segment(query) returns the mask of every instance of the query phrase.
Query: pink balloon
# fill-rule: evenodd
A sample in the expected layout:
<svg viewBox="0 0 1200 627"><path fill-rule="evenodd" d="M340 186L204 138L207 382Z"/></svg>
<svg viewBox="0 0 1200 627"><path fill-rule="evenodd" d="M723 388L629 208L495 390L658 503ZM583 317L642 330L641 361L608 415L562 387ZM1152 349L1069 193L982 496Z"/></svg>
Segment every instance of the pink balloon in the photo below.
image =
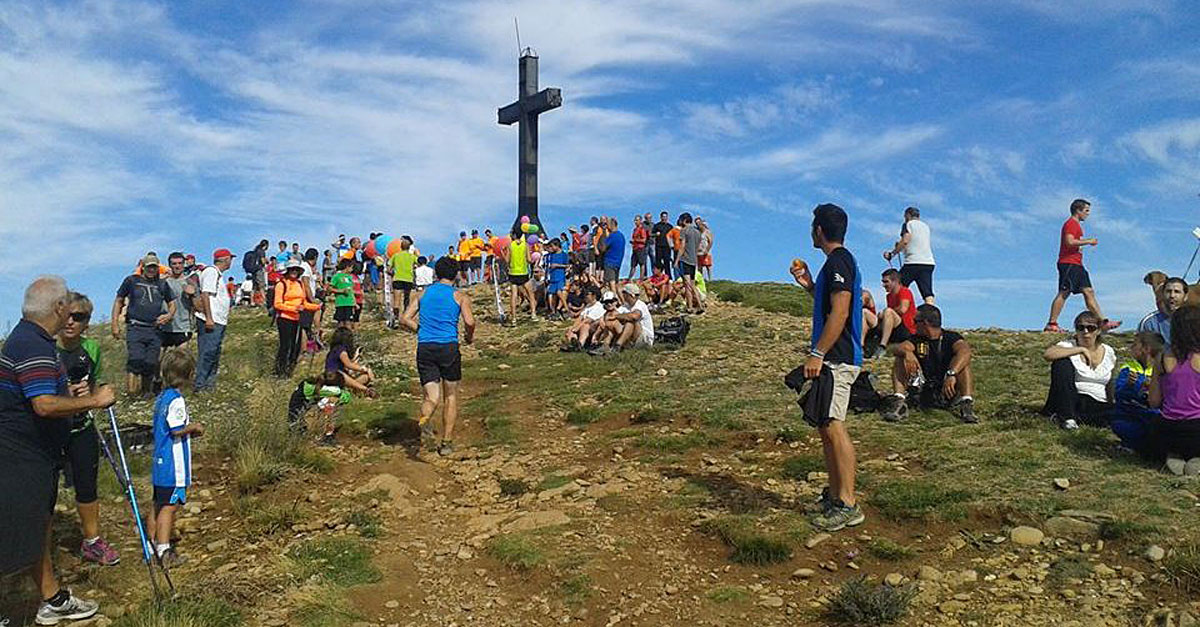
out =
<svg viewBox="0 0 1200 627"><path fill-rule="evenodd" d="M529 216L521 216L520 221L522 224L526 224L530 222L530 220Z"/></svg>
<svg viewBox="0 0 1200 627"><path fill-rule="evenodd" d="M531 259L534 264L539 263L542 257L542 252L535 252L531 254Z"/></svg>
<svg viewBox="0 0 1200 627"><path fill-rule="evenodd" d="M378 253L376 249L376 240L369 240L369 241L363 251L364 256L368 259L373 259Z"/></svg>
<svg viewBox="0 0 1200 627"><path fill-rule="evenodd" d="M498 237L495 244L495 252L497 253L502 250L506 250L510 245L512 239L508 236Z"/></svg>

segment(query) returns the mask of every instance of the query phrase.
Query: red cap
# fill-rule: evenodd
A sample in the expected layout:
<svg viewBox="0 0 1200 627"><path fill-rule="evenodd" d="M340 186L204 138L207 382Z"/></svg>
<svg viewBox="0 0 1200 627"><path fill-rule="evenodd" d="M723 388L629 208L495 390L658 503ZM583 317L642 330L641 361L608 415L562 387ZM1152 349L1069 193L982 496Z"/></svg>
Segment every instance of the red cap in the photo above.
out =
<svg viewBox="0 0 1200 627"><path fill-rule="evenodd" d="M236 256L229 249L221 248L214 251L213 256L214 261L222 257L231 257L231 258Z"/></svg>

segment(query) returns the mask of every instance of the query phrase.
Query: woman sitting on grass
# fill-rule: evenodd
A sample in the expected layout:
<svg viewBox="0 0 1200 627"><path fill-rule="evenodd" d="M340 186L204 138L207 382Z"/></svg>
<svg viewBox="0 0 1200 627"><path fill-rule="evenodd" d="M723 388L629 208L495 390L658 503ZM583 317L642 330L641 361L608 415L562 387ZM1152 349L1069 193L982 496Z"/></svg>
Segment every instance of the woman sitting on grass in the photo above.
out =
<svg viewBox="0 0 1200 627"><path fill-rule="evenodd" d="M1113 406L1108 394L1108 383L1116 363L1115 351L1102 341L1102 320L1090 311L1085 311L1076 316L1074 337L1057 343L1046 350L1043 357L1051 364L1050 391L1042 413L1056 420L1063 429L1077 429L1080 422L1093 426L1107 427Z"/></svg>
<svg viewBox="0 0 1200 627"><path fill-rule="evenodd" d="M374 381L374 375L370 368L362 365L358 361L360 356L359 351L355 346L353 332L348 328L340 327L333 334L325 363L325 373L342 386L358 394L364 395L370 398L375 398L379 395L375 390L369 387Z"/></svg>
<svg viewBox="0 0 1200 627"><path fill-rule="evenodd" d="M1149 392L1149 405L1161 409L1161 416L1156 423L1153 437L1158 454L1166 457L1167 468L1175 475L1200 475L1200 308L1185 305L1171 315L1171 342L1154 369Z"/></svg>

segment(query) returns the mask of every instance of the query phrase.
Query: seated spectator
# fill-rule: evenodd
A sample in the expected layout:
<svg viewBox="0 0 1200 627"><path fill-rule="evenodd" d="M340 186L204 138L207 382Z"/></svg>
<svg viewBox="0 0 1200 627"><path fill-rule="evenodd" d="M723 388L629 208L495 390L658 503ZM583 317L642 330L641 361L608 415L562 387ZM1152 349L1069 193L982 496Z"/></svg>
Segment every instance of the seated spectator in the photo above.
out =
<svg viewBox="0 0 1200 627"><path fill-rule="evenodd" d="M620 298L622 304L612 316L607 316L603 322L605 334L609 341L599 347L596 353L603 353L611 351L620 351L630 347L649 347L653 345L654 335L654 327L651 313L647 305L639 299L641 289L635 283L627 283L622 288Z"/></svg>
<svg viewBox="0 0 1200 627"><path fill-rule="evenodd" d="M577 280L573 280L568 283L566 298L566 308L568 316L573 317L577 317L586 304L581 282Z"/></svg>
<svg viewBox="0 0 1200 627"><path fill-rule="evenodd" d="M1143 318L1138 327L1139 331L1157 333L1163 337L1164 342L1169 343L1171 338L1171 315L1186 302L1189 288L1185 280L1178 277L1172 277L1164 281L1156 291L1156 297L1157 309Z"/></svg>
<svg viewBox="0 0 1200 627"><path fill-rule="evenodd" d="M908 336L915 332L915 321L916 309L913 295L909 289L901 284L899 272L894 269L890 268L882 273L881 283L886 295L887 307L882 313L880 317L881 338L880 345L881 350L877 353L876 358L883 355L882 349L894 343L906 340ZM896 333L897 328L901 330Z"/></svg>
<svg viewBox="0 0 1200 627"><path fill-rule="evenodd" d="M907 397L912 394L920 408L951 409L963 423L973 424L979 421L973 409L974 382L971 366L972 350L964 338L958 333L942 329L942 314L935 305L924 304L915 309L915 333L891 347L895 360L892 373L893 394L883 399L880 410L885 420L894 422L903 420L908 414Z"/></svg>
<svg viewBox="0 0 1200 627"><path fill-rule="evenodd" d="M1111 428L1125 447L1141 454L1148 454L1149 432L1159 415L1158 411L1150 408L1148 402L1149 387L1153 372L1153 364L1159 362L1164 346L1163 338L1156 333L1142 331L1137 333L1130 349L1133 358L1123 363L1111 383L1112 389L1111 397L1116 400L1112 417Z"/></svg>
<svg viewBox="0 0 1200 627"><path fill-rule="evenodd" d="M338 327L333 334L325 363L325 372L332 375L336 385L347 388L351 391L373 398L377 397L376 391L369 387L374 381L374 376L371 369L359 363L360 350L356 348L353 331L345 327Z"/></svg>
<svg viewBox="0 0 1200 627"><path fill-rule="evenodd" d="M604 313L600 320L595 323L592 337L593 349L612 344L620 328L620 324L615 324L618 313L620 302L616 294L610 291L605 291L600 300Z"/></svg>
<svg viewBox="0 0 1200 627"><path fill-rule="evenodd" d="M652 275L644 282L642 286L650 303L659 307L665 306L671 302L675 294L672 282L662 266L656 266Z"/></svg>
<svg viewBox="0 0 1200 627"><path fill-rule="evenodd" d="M579 350L587 348L598 323L605 316L605 308L600 302L600 291L592 285L584 290L585 305L576 320L566 332L567 350Z"/></svg>
<svg viewBox="0 0 1200 627"><path fill-rule="evenodd" d="M1166 457L1168 469L1175 474L1200 475L1200 307L1186 306L1178 309L1172 316L1173 335L1171 343L1154 369L1148 398L1150 406L1161 409L1161 416L1156 422L1152 438L1155 455Z"/></svg>
<svg viewBox="0 0 1200 627"><path fill-rule="evenodd" d="M1051 364L1050 390L1042 413L1056 421L1065 429L1077 429L1080 422L1094 426L1108 426L1113 406L1107 392L1107 385L1116 364L1115 351L1103 341L1103 323L1095 313L1085 310L1076 317L1074 337L1057 343L1046 350L1043 357Z"/></svg>
<svg viewBox="0 0 1200 627"><path fill-rule="evenodd" d="M870 345L867 337L878 338L881 332L878 329L879 319L873 295L868 289L862 289L862 299L863 307L862 311L863 319L862 332L863 336L862 341L863 351L864 355L873 355L878 347L878 344Z"/></svg>

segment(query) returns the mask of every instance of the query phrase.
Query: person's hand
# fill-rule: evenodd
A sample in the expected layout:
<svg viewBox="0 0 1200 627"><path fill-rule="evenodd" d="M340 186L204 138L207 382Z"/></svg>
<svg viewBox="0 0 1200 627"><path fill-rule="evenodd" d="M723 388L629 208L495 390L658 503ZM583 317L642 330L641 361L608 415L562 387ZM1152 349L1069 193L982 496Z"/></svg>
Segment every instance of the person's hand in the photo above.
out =
<svg viewBox="0 0 1200 627"><path fill-rule="evenodd" d="M797 258L792 261L790 268L790 272L797 283L804 285L809 275L809 270L807 264L801 259Z"/></svg>
<svg viewBox="0 0 1200 627"><path fill-rule="evenodd" d="M465 332L463 338L464 344L471 345L473 342L474 337L474 332ZM568 331L568 337L570 335Z"/></svg>
<svg viewBox="0 0 1200 627"><path fill-rule="evenodd" d="M156 326L163 326L170 322L172 317L168 314L164 313L156 318Z"/></svg>
<svg viewBox="0 0 1200 627"><path fill-rule="evenodd" d="M119 324L115 320L111 326L111 333L114 339L121 340L121 332Z"/></svg>
<svg viewBox="0 0 1200 627"><path fill-rule="evenodd" d="M883 251L883 258L887 261L891 261L895 253L891 249Z"/></svg>
<svg viewBox="0 0 1200 627"><path fill-rule="evenodd" d="M823 363L823 358L811 354L806 360L804 364L804 373L806 379L816 379L820 374Z"/></svg>
<svg viewBox="0 0 1200 627"><path fill-rule="evenodd" d="M213 332L215 328L214 322L210 320L206 320L205 323L205 331L208 332Z"/></svg>
<svg viewBox="0 0 1200 627"><path fill-rule="evenodd" d="M86 378L78 383L72 383L68 385L68 392L71 397L79 397L86 396L90 390L90 384Z"/></svg>
<svg viewBox="0 0 1200 627"><path fill-rule="evenodd" d="M94 408L99 409L104 409L114 404L116 400L115 393L112 387L107 385L101 385L93 392L91 396L94 403Z"/></svg>
<svg viewBox="0 0 1200 627"><path fill-rule="evenodd" d="M916 375L920 370L920 364L914 354L908 352L904 359L904 369L905 373L910 379Z"/></svg>
<svg viewBox="0 0 1200 627"><path fill-rule="evenodd" d="M942 389L942 394L945 399L953 399L956 393L956 376L949 375L944 378Z"/></svg>
<svg viewBox="0 0 1200 627"><path fill-rule="evenodd" d="M1090 239L1090 243L1093 247L1098 246L1098 238L1094 237Z"/></svg>
<svg viewBox="0 0 1200 627"><path fill-rule="evenodd" d="M206 430L203 424L197 423L193 423L193 428L190 434L193 437L201 437L205 434Z"/></svg>

